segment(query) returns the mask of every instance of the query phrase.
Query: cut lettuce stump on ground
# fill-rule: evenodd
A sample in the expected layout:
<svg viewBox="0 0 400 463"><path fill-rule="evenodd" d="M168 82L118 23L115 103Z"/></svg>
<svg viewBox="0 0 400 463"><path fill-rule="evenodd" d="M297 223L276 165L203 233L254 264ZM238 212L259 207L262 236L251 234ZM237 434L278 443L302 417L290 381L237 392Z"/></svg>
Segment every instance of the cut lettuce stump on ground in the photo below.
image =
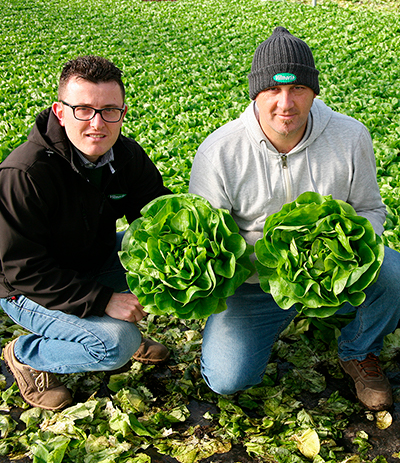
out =
<svg viewBox="0 0 400 463"><path fill-rule="evenodd" d="M141 210L142 217L132 222L125 234L120 254L121 263L127 271L127 280L129 288L137 297L147 312L159 315L168 314L184 319L199 319L226 310L226 300L252 273L253 269L249 256L253 250L239 233L238 227L228 212L223 209L215 209L202 197L188 193L161 196L151 202Z"/></svg>
<svg viewBox="0 0 400 463"><path fill-rule="evenodd" d="M308 316L325 317L332 315L346 302L358 307L365 299L364 290L377 280L384 257L384 246L380 237L376 235L369 221L356 213L353 207L341 200L333 200L330 195L325 196L312 192L302 193L294 202L284 205L280 211L268 217L264 225L263 238L256 242L255 249L257 260L255 264L259 274L261 287L266 292L271 294L278 305L283 309L288 309L295 304L298 312Z"/></svg>

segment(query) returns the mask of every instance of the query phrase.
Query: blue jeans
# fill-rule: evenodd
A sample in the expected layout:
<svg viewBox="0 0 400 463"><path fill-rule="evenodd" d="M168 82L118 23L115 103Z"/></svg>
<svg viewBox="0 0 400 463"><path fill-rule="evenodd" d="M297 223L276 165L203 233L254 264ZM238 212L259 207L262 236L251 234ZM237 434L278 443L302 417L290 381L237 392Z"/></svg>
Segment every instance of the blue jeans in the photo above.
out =
<svg viewBox="0 0 400 463"><path fill-rule="evenodd" d="M106 315L102 317L92 316L82 319L74 315L68 314L55 310L48 310L24 296L19 296L14 299L0 299L1 306L8 316L18 324L32 333L21 336L17 339L14 350L15 355L19 361L37 370L61 374L94 371L103 371L116 369L124 365L139 348L141 341L141 335L135 324L112 318ZM88 275L119 292L127 290L125 271L120 263L117 252L120 248L123 233L117 233L117 243L114 251L108 260L98 272Z"/></svg>
<svg viewBox="0 0 400 463"><path fill-rule="evenodd" d="M297 315L297 309L281 310L270 295L263 292L258 284L243 284L227 301L228 308L223 312L212 315L208 318L204 332L201 363L202 375L211 389L220 394L228 394L247 389L261 382L270 356L272 347L279 335ZM347 304L336 313L343 314L355 311L355 319L342 329L338 342L339 357L344 361L353 359L362 360L370 353L379 354L382 348L384 336L394 331L400 318L400 253L389 248L385 248L385 258L377 281L365 291L366 299L357 309Z"/></svg>

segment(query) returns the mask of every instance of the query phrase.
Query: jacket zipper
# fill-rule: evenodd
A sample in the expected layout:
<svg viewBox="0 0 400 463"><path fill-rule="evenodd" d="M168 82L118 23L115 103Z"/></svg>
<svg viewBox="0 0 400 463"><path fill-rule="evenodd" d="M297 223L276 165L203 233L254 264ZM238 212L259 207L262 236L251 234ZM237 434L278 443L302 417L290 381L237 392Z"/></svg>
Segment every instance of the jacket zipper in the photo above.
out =
<svg viewBox="0 0 400 463"><path fill-rule="evenodd" d="M292 192L289 174L287 162L287 154L283 153L282 155L281 153L281 159L283 171L285 185L286 193L286 202L288 203L292 201Z"/></svg>

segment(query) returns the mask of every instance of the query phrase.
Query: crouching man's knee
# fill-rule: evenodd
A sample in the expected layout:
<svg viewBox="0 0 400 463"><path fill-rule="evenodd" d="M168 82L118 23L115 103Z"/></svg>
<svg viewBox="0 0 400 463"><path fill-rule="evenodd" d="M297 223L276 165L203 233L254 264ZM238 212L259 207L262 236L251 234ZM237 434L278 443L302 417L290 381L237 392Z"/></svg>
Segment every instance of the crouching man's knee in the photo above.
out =
<svg viewBox="0 0 400 463"><path fill-rule="evenodd" d="M97 363L95 369L104 371L115 370L120 368L127 364L132 357L139 348L142 340L141 334L135 325L124 322L124 325L120 331L116 329L108 331L108 337L104 332L100 342L98 342L92 345L87 349L90 354Z"/></svg>
<svg viewBox="0 0 400 463"><path fill-rule="evenodd" d="M251 378L245 374L231 374L229 375L222 372L210 371L203 367L202 368L202 375L205 381L210 388L210 389L219 394L224 395L228 395L233 394L240 391L246 390L260 383L263 380L259 376Z"/></svg>

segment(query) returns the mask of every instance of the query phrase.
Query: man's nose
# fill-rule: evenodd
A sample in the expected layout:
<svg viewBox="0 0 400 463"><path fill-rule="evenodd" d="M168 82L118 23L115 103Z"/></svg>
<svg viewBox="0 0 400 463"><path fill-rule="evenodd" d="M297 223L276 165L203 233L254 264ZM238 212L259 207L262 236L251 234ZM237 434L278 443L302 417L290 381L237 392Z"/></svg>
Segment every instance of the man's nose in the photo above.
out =
<svg viewBox="0 0 400 463"><path fill-rule="evenodd" d="M279 108L286 110L287 110L293 107L293 98L290 89L285 89L285 88L279 93L278 98L278 104Z"/></svg>
<svg viewBox="0 0 400 463"><path fill-rule="evenodd" d="M102 118L100 113L96 113L94 117L92 118L90 122L92 127L101 127L104 125L104 121Z"/></svg>

